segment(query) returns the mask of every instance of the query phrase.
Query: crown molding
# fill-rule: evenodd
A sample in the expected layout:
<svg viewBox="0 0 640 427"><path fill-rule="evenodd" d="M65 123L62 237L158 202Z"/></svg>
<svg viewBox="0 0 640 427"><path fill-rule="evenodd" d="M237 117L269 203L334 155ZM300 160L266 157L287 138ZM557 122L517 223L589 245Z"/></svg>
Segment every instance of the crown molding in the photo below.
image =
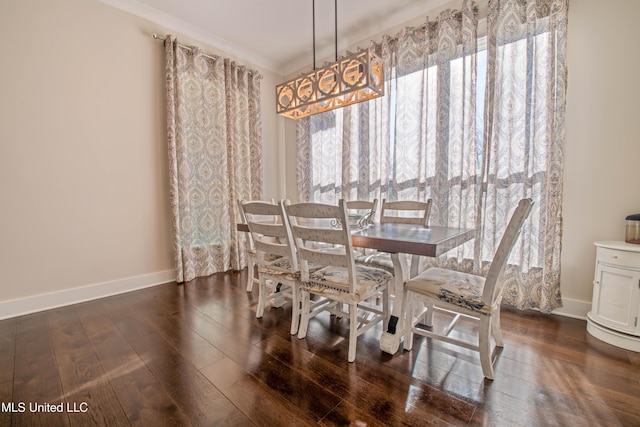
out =
<svg viewBox="0 0 640 427"><path fill-rule="evenodd" d="M274 62L261 55L243 48L224 39L185 22L173 16L157 10L135 0L97 0L100 2L108 5L162 26L167 29L178 33L220 50L238 59L255 65L266 70L281 75L280 67ZM159 35L164 37L164 33Z"/></svg>

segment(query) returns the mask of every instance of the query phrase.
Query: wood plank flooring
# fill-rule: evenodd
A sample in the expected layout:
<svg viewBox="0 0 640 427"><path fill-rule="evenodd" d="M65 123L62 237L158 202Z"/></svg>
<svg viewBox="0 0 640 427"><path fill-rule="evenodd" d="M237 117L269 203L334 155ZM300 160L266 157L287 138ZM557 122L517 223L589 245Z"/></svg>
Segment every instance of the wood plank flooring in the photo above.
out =
<svg viewBox="0 0 640 427"><path fill-rule="evenodd" d="M179 286L173 283L41 313L0 321L0 426L44 425L49 426L190 426L300 426L311 425L334 426L482 426L640 426L640 355L602 343L586 333L585 321L503 308L504 348L496 354L495 381L484 380L476 353L416 336L412 352L401 351L393 356L381 352L378 345L381 327L369 331L359 339L356 363L347 363L347 322L325 314L310 322L308 336L303 341L289 335L290 306L267 310L262 320L254 318L258 292L245 292L246 271L213 275ZM63 403L63 412L35 410L37 404L57 408ZM472 332L473 325L463 323L462 335Z"/></svg>

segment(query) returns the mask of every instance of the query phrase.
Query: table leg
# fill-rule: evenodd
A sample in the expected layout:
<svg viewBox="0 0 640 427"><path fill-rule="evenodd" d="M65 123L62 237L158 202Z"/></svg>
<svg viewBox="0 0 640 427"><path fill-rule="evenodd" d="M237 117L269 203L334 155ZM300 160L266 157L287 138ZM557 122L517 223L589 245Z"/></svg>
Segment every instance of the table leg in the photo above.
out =
<svg viewBox="0 0 640 427"><path fill-rule="evenodd" d="M406 254L398 253L392 253L391 256L394 268L395 292L394 301L390 320L385 331L383 331L380 341L380 347L382 351L391 354L395 354L400 347L400 343L404 336L404 308L403 303L404 283L408 277L409 269Z"/></svg>

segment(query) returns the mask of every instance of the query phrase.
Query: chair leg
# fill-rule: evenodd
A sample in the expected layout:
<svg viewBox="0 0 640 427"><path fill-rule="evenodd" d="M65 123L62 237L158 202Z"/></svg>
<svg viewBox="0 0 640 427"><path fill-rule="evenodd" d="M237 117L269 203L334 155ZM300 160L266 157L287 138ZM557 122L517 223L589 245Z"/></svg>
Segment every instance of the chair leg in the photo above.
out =
<svg viewBox="0 0 640 427"><path fill-rule="evenodd" d="M488 379L493 380L493 366L491 358L491 340L490 340L492 325L492 321L491 316L480 316L479 337L479 349L481 364L484 376Z"/></svg>
<svg viewBox="0 0 640 427"><path fill-rule="evenodd" d="M248 268L246 291L248 292L252 292L254 283L254 277L255 263L253 259L250 259L248 265L247 270Z"/></svg>
<svg viewBox="0 0 640 427"><path fill-rule="evenodd" d="M298 338L301 339L305 338L306 336L308 325L310 312L310 293L304 290L301 290L300 293L301 306L302 304L301 310L300 323L298 329Z"/></svg>
<svg viewBox="0 0 640 427"><path fill-rule="evenodd" d="M300 299L299 301L300 295L299 286L295 283L291 284L292 302L292 317L290 334L295 335L298 331L300 319Z"/></svg>
<svg viewBox="0 0 640 427"><path fill-rule="evenodd" d="M274 299L273 303L273 307L277 308L281 308L285 303L284 291L282 293L281 289L284 285L281 283L273 281L274 286L273 287L273 295Z"/></svg>
<svg viewBox="0 0 640 427"><path fill-rule="evenodd" d="M430 303L428 303L427 308L427 310L424 321L426 326L431 327L433 326L434 306L434 304Z"/></svg>
<svg viewBox="0 0 640 427"><path fill-rule="evenodd" d="M498 310L492 314L493 319L492 320L492 334L496 344L496 346L500 347L504 347L504 343L503 336L501 329L500 313L500 309L498 306Z"/></svg>
<svg viewBox="0 0 640 427"><path fill-rule="evenodd" d="M413 296L411 292L406 289L403 296L402 306L404 311L404 345L403 343L404 350L410 351L412 349L413 341L413 322L414 324L413 315L414 306L413 303Z"/></svg>
<svg viewBox="0 0 640 427"><path fill-rule="evenodd" d="M259 283L259 291L258 304L256 312L256 318L262 318L265 306L267 296L267 292L266 279L264 278L260 278Z"/></svg>
<svg viewBox="0 0 640 427"><path fill-rule="evenodd" d="M350 323L349 336L348 362L354 362L356 357L357 337L357 304L349 304L349 319Z"/></svg>

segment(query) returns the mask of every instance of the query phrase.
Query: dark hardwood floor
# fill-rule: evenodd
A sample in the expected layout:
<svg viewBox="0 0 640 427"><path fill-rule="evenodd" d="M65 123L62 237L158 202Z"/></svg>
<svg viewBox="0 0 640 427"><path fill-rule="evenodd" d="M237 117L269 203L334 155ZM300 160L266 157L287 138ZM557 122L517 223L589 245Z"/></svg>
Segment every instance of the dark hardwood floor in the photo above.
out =
<svg viewBox="0 0 640 427"><path fill-rule="evenodd" d="M262 320L254 318L258 294L244 291L245 272L214 275L179 287L174 283L0 322L0 426L42 425L107 426L135 425L270 426L334 425L339 426L437 425L542 426L640 426L640 354L616 348L587 335L584 321L548 315L503 309L504 349L497 354L495 381L484 380L477 353L417 337L412 351L391 356L381 352L377 341L382 328L372 329L359 339L356 363L347 363L347 323L325 314L310 322L308 337L302 341L289 335L290 307L268 310ZM49 411L33 411L35 404L49 405ZM62 404L63 412L51 412Z"/></svg>

